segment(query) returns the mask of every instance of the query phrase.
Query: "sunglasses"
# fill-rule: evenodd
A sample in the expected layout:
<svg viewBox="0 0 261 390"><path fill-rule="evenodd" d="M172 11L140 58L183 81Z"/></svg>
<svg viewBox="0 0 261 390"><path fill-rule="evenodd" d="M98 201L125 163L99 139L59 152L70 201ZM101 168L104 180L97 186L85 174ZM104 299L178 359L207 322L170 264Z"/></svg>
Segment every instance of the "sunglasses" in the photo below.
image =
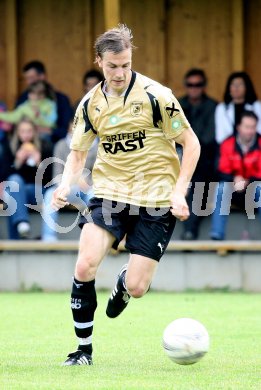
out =
<svg viewBox="0 0 261 390"><path fill-rule="evenodd" d="M195 83L191 83L187 82L186 84L185 82L185 86L189 88L201 88L205 86L205 83L203 82Z"/></svg>

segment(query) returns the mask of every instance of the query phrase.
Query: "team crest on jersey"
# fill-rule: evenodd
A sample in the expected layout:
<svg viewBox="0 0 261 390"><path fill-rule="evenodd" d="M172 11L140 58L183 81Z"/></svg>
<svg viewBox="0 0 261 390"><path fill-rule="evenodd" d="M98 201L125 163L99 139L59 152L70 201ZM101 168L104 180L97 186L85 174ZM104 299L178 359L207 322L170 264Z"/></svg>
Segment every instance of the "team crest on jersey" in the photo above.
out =
<svg viewBox="0 0 261 390"><path fill-rule="evenodd" d="M142 114L143 108L143 102L136 101L131 103L130 111L132 116L138 116Z"/></svg>
<svg viewBox="0 0 261 390"><path fill-rule="evenodd" d="M165 107L165 109L170 119L171 119L176 115L174 114L180 112L180 110L176 108L175 109L175 105L173 101L169 102Z"/></svg>

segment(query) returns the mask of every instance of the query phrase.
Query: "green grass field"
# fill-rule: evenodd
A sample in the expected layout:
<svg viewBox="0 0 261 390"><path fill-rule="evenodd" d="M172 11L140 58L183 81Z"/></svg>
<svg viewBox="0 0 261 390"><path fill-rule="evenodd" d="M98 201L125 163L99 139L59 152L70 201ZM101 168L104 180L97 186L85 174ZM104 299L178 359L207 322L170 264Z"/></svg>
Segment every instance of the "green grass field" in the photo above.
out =
<svg viewBox="0 0 261 390"><path fill-rule="evenodd" d="M261 295L237 293L191 293L179 294L150 292L143 299L131 301L127 310L117 319L112 320L105 317L105 310L108 293L101 292L97 294L99 303L96 315L94 337L94 366L64 367L59 366L68 353L75 349L76 344L71 319L69 304L69 294L29 293L14 294L0 293L1 309L0 334L0 390L61 390L93 389L114 390L138 390L142 389L169 390L206 390L213 389L240 390L261 390ZM166 356L161 344L162 333L166 325L176 318L187 316L197 319L207 327L211 341L210 351L199 363L189 366L180 366L174 363Z"/></svg>

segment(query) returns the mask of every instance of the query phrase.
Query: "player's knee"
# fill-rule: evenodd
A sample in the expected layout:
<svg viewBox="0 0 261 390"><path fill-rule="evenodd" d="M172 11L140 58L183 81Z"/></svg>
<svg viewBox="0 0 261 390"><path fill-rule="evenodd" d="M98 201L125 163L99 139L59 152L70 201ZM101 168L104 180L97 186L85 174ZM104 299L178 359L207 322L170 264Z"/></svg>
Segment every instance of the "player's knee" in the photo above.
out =
<svg viewBox="0 0 261 390"><path fill-rule="evenodd" d="M92 280L95 278L97 270L97 261L93 258L90 256L79 256L76 265L75 274L79 280L86 280L84 281Z"/></svg>
<svg viewBox="0 0 261 390"><path fill-rule="evenodd" d="M129 293L133 298L141 298L146 293L148 289L147 285L141 283L139 284L127 284L127 286L126 286Z"/></svg>

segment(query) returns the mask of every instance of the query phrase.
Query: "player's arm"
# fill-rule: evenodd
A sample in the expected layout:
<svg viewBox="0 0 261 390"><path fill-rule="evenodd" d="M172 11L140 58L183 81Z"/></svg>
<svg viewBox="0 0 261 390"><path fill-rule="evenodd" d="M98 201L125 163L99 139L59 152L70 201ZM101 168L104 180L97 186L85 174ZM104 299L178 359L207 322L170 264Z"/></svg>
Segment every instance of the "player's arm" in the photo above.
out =
<svg viewBox="0 0 261 390"><path fill-rule="evenodd" d="M191 128L187 128L179 135L175 138L175 142L180 144L183 148L183 153L180 171L175 187L172 193L171 199L172 209L171 208L172 214L182 221L186 220L189 216L189 209L185 198L188 188L190 182L198 161L200 154L200 145L197 137Z"/></svg>
<svg viewBox="0 0 261 390"><path fill-rule="evenodd" d="M72 132L73 133L71 143L70 145L71 151L68 156L65 164L64 171L62 177L61 183L55 191L53 195L52 202L52 207L57 210L63 207L68 204L67 197L70 192L72 186L79 183L83 170L84 169L88 151L91 147L92 143L96 136L87 125L86 121L88 117L87 111L84 118L83 111L83 100L79 105L76 112L73 125Z"/></svg>
<svg viewBox="0 0 261 390"><path fill-rule="evenodd" d="M67 158L65 165L61 183L55 191L54 190L52 201L52 207L57 210L63 207L68 204L67 197L69 193L72 186L78 183L81 178L87 156L87 152L85 151L71 150Z"/></svg>
<svg viewBox="0 0 261 390"><path fill-rule="evenodd" d="M186 220L189 216L189 209L185 198L189 184L198 161L200 153L200 145L197 137L191 128L191 127L185 116L180 104L171 91L166 89L164 96L160 96L160 101L162 120L162 128L166 138L183 146L183 154L180 172L174 189L171 196L172 214L182 221Z"/></svg>

